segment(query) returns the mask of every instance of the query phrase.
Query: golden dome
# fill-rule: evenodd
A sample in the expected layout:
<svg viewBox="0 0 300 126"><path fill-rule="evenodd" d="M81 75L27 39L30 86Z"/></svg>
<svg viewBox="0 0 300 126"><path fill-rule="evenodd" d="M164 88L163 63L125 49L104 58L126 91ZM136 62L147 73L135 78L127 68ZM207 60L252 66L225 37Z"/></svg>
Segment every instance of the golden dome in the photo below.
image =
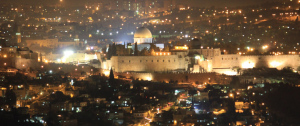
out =
<svg viewBox="0 0 300 126"><path fill-rule="evenodd" d="M141 28L138 28L134 35L134 38L152 38L152 34L150 30L149 29L144 27L139 27Z"/></svg>

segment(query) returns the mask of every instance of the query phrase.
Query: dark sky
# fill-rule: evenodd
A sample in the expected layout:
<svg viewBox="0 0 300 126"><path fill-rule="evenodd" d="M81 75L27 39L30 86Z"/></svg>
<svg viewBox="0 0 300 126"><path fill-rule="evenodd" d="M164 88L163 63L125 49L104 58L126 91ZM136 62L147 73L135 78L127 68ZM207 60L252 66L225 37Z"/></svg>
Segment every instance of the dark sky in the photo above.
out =
<svg viewBox="0 0 300 126"><path fill-rule="evenodd" d="M218 7L225 7L225 6L229 7L242 6L259 4L263 2L270 1L277 1L275 0L178 0L183 3L191 6L204 7L209 7L213 6ZM43 3L41 2L48 3L53 3L56 1L58 2L59 0L0 0L0 2L20 2L28 4L37 3ZM80 5L81 3L81 6L84 2L91 1L102 1L100 0L63 0L68 3L68 5L74 4L76 3ZM105 1L107 0L103 0Z"/></svg>

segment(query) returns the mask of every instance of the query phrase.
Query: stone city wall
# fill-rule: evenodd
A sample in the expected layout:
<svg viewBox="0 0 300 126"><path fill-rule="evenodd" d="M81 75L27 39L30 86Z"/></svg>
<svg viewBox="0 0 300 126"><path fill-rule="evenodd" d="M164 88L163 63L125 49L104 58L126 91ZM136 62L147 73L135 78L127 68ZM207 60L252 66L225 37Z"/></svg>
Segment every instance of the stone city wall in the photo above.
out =
<svg viewBox="0 0 300 126"><path fill-rule="evenodd" d="M215 58L213 62L213 67L216 68L230 68L237 67L244 68L263 67L274 68L281 69L285 67L291 67L295 69L297 69L300 65L300 60L299 55L253 55L243 55L233 54L230 54L226 55L222 55Z"/></svg>
<svg viewBox="0 0 300 126"><path fill-rule="evenodd" d="M186 69L187 65L187 64L184 59L185 58L178 58L178 56L176 55L170 55L166 56L114 56L112 57L110 62L111 64L111 66L115 72L119 72L136 71L147 71L151 72L156 71L170 71L180 69Z"/></svg>
<svg viewBox="0 0 300 126"><path fill-rule="evenodd" d="M148 80L162 82L166 82L175 81L179 83L197 83L201 84L208 83L206 84L223 83L229 83L231 79L229 78L232 78L228 76L218 75L217 74L213 72L209 73L142 73L128 72L124 72L120 73L116 72L115 75L117 76L129 78L144 80Z"/></svg>

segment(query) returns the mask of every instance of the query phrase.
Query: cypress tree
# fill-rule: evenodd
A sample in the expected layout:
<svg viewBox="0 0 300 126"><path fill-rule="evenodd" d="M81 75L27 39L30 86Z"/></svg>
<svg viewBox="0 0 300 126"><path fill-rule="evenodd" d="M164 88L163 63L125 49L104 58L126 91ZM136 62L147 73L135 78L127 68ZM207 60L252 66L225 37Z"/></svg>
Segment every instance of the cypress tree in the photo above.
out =
<svg viewBox="0 0 300 126"><path fill-rule="evenodd" d="M135 43L135 45L134 56L138 56L138 52L137 43Z"/></svg>

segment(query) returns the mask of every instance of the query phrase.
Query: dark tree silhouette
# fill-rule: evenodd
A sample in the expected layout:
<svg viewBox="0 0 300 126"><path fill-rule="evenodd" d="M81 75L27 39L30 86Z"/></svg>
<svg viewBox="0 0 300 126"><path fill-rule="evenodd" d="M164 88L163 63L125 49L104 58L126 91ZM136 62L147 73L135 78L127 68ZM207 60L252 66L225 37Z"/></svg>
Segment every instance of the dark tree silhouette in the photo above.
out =
<svg viewBox="0 0 300 126"><path fill-rule="evenodd" d="M134 56L138 56L138 52L137 43L135 43L135 45Z"/></svg>
<svg viewBox="0 0 300 126"><path fill-rule="evenodd" d="M5 103L9 105L11 108L15 105L16 105L16 94L12 91L14 90L7 90L7 92L5 94Z"/></svg>
<svg viewBox="0 0 300 126"><path fill-rule="evenodd" d="M114 74L112 69L111 67L109 78L109 82L112 83L114 82Z"/></svg>

